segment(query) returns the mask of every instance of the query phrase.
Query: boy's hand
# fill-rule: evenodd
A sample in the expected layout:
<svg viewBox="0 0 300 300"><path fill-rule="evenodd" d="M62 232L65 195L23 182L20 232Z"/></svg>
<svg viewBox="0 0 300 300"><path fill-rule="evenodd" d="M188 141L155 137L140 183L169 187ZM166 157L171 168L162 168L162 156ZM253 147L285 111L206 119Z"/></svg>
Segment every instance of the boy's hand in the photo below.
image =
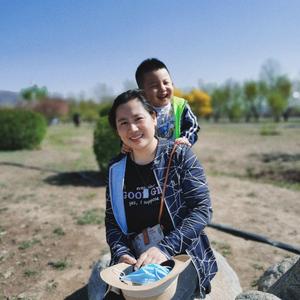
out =
<svg viewBox="0 0 300 300"><path fill-rule="evenodd" d="M135 265L135 268L139 268L142 266L152 263L160 264L168 259L167 257L159 248L155 247L151 247L141 254L137 261Z"/></svg>
<svg viewBox="0 0 300 300"><path fill-rule="evenodd" d="M179 137L181 138L177 138L175 141L176 144L185 144L191 147L192 146L191 144L186 137Z"/></svg>
<svg viewBox="0 0 300 300"><path fill-rule="evenodd" d="M132 150L130 147L123 143L122 145L121 152L121 153L126 154L131 152Z"/></svg>

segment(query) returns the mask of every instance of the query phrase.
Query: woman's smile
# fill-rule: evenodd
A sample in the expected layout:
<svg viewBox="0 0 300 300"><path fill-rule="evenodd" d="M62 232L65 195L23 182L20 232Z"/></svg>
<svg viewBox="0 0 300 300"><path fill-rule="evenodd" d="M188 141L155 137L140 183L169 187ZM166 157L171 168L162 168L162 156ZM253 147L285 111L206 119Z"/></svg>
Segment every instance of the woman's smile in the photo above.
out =
<svg viewBox="0 0 300 300"><path fill-rule="evenodd" d="M146 150L150 146L151 150L155 144L156 145L155 133L156 119L155 115L152 116L143 106L136 98L119 106L116 112L116 117L117 131L123 143L131 147L133 151L142 151Z"/></svg>
<svg viewBox="0 0 300 300"><path fill-rule="evenodd" d="M136 142L140 140L143 136L143 134L138 134L140 135L130 137L130 139L134 142Z"/></svg>

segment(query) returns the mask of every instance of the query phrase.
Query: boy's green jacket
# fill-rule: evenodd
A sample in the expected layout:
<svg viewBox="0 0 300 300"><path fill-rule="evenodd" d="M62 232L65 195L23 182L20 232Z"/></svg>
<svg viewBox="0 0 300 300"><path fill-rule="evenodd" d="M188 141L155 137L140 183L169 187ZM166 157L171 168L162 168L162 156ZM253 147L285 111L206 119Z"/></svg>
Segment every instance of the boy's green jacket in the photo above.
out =
<svg viewBox="0 0 300 300"><path fill-rule="evenodd" d="M190 107L185 99L174 96L173 95L172 104L174 113L175 123L175 139L179 138L180 137L186 137L192 145L196 142L198 138L197 134L200 128L198 124L196 116L192 112Z"/></svg>

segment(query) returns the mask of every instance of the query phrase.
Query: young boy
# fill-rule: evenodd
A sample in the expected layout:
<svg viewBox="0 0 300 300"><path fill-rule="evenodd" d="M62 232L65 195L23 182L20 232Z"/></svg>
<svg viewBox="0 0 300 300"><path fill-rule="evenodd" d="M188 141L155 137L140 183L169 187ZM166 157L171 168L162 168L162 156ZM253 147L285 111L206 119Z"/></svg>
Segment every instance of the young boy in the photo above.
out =
<svg viewBox="0 0 300 300"><path fill-rule="evenodd" d="M168 70L165 64L156 58L150 58L143 61L138 67L136 71L135 76L138 87L144 91L145 97L155 109L157 113L157 132L158 136L169 139L173 139L177 142L192 145L197 141L198 136L197 134L200 128L197 122L197 120L186 100L173 95L174 91L173 83Z"/></svg>

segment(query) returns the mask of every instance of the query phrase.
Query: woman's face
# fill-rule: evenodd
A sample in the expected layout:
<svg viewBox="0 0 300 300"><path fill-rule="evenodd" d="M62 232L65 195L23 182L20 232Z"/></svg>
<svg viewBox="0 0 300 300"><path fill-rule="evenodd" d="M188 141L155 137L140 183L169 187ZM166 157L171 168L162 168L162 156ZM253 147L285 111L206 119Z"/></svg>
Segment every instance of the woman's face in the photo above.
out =
<svg viewBox="0 0 300 300"><path fill-rule="evenodd" d="M142 103L136 98L126 103L119 106L116 111L116 125L118 134L121 138L122 142L134 150L140 150L149 145L155 141L155 127L157 123L155 115L151 115L144 107Z"/></svg>

